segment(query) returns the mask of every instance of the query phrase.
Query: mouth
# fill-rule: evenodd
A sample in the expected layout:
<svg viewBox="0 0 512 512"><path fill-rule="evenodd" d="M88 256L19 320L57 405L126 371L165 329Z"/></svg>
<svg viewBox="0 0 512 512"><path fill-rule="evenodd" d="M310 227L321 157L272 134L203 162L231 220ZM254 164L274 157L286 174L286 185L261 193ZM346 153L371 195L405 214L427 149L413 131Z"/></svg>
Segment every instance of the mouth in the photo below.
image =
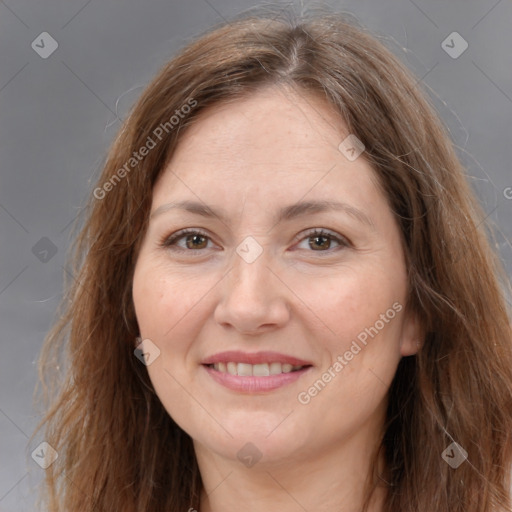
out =
<svg viewBox="0 0 512 512"><path fill-rule="evenodd" d="M273 375L285 374L302 370L303 369L312 365L293 365L289 363L284 363L276 362L256 364L240 363L230 361L226 363L222 362L209 364L208 367L218 372L236 376L248 377L252 376L259 377L267 377Z"/></svg>
<svg viewBox="0 0 512 512"><path fill-rule="evenodd" d="M206 359L201 364L211 378L226 388L240 392L251 393L271 391L296 381L314 366L309 362L290 356L273 352L246 353L232 351L219 354Z"/></svg>

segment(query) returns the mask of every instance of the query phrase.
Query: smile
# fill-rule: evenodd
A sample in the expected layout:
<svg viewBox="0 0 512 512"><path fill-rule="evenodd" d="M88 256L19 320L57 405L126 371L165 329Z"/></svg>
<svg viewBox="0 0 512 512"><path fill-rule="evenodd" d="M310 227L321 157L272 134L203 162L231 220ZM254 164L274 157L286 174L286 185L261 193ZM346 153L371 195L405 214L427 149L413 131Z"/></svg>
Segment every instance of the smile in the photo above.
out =
<svg viewBox="0 0 512 512"><path fill-rule="evenodd" d="M209 367L219 372L227 374L248 377L252 376L263 377L298 371L305 367L300 365L294 365L287 363L274 362L270 363L254 364L230 362L226 363L221 362L209 365Z"/></svg>
<svg viewBox="0 0 512 512"><path fill-rule="evenodd" d="M270 351L253 353L238 351L227 351L208 357L201 361L201 365L206 371L210 378L224 387L234 391L246 393L259 393L271 391L282 387L294 382L314 367L309 361L297 358L293 356Z"/></svg>

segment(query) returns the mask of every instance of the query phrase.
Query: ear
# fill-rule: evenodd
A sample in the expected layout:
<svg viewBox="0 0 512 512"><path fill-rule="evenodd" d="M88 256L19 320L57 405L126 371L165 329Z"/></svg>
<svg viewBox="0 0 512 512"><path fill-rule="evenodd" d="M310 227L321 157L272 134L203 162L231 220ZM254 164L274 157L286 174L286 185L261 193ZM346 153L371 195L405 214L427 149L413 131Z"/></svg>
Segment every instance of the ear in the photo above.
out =
<svg viewBox="0 0 512 512"><path fill-rule="evenodd" d="M408 356L415 355L420 349L424 342L425 334L420 321L418 315L406 309L402 329L400 343L400 356Z"/></svg>

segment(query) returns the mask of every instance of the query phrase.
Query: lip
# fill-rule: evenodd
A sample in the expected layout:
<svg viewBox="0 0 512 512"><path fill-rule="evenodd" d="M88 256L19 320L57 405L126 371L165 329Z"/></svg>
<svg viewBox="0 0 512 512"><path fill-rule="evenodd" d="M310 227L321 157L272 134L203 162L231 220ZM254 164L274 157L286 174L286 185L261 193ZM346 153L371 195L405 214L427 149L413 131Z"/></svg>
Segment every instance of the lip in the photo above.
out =
<svg viewBox="0 0 512 512"><path fill-rule="evenodd" d="M291 372L261 377L249 376L238 376L220 372L204 364L203 367L212 379L225 387L234 391L250 393L258 393L270 391L277 389L294 382L311 370L312 366L308 366L305 368ZM225 362L224 360L214 362ZM248 362L239 360L238 362ZM247 363L250 364L259 364L257 363Z"/></svg>
<svg viewBox="0 0 512 512"><path fill-rule="evenodd" d="M254 353L250 353L239 351L225 351L208 357L201 361L201 365L209 365L222 362L225 363L232 362L250 364L259 364L277 362L284 364L288 363L294 366L312 366L311 362L281 353L270 351L263 351ZM268 380L270 377L263 377Z"/></svg>

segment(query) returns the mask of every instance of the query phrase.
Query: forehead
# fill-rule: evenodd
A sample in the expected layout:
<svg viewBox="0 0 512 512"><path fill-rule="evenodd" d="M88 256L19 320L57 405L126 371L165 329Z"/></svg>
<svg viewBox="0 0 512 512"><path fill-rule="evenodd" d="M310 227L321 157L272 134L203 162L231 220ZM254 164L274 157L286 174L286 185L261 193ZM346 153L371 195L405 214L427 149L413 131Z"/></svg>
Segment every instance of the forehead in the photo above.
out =
<svg viewBox="0 0 512 512"><path fill-rule="evenodd" d="M337 155L339 143L348 133L343 121L330 105L316 96L282 87L274 86L265 88L234 102L211 106L200 114L195 123L184 134L173 157L178 160L194 160L206 155L224 161L230 164L239 166L248 161L253 165L279 163L281 167L287 162L294 166L301 165L305 157L310 163L320 159L328 151ZM191 146L196 151L190 152Z"/></svg>
<svg viewBox="0 0 512 512"><path fill-rule="evenodd" d="M319 96L272 85L234 102L214 105L201 112L193 124L187 127L155 189L155 196L171 194L171 188L185 189L188 183L198 194L200 189L208 194L214 191L228 197L230 190L238 189L238 193L259 190L273 193L276 199L283 195L303 195L313 188L317 194L349 185L357 195L357 189L371 187L376 180L372 169L362 156L352 163L340 152L339 145L349 134L345 124L335 109Z"/></svg>

